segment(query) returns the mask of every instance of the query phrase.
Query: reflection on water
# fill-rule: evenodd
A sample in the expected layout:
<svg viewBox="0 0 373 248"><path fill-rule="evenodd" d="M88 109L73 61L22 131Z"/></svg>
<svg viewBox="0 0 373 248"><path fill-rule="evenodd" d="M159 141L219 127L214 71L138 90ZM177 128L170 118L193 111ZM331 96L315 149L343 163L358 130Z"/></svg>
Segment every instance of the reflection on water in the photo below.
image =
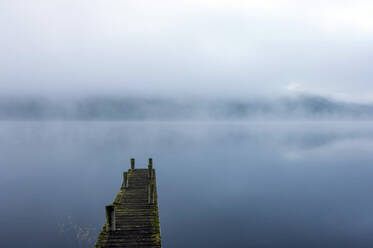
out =
<svg viewBox="0 0 373 248"><path fill-rule="evenodd" d="M121 172L128 169L130 157L136 157L137 167L145 167L148 156L153 158L157 174L162 234L164 247L373 247L373 198L371 194L373 186L373 124L368 122L296 122L212 123L70 122L0 122L0 247L91 247L104 221L104 205L112 202L121 184Z"/></svg>

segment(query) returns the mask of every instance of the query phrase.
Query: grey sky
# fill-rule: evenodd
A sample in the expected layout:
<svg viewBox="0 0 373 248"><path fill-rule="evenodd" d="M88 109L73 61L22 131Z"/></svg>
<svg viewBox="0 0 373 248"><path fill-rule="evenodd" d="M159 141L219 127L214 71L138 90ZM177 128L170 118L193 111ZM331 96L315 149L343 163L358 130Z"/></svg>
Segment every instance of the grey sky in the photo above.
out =
<svg viewBox="0 0 373 248"><path fill-rule="evenodd" d="M205 94L242 96L251 95L281 95L300 92L313 93L354 101L370 101L373 97L373 72L371 68L373 53L373 2L360 0L350 1L314 1L268 0L254 1L232 0L149 1L141 0L80 0L1 0L0 5L0 92L21 93L73 93L112 92L128 94Z"/></svg>

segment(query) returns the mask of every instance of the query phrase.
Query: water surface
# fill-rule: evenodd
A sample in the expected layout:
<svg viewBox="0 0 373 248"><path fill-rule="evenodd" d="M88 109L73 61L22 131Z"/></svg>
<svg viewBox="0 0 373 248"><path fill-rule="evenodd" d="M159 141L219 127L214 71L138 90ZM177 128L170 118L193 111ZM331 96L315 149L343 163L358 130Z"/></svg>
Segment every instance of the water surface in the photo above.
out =
<svg viewBox="0 0 373 248"><path fill-rule="evenodd" d="M104 206L112 202L122 182L122 172L129 168L129 158L136 157L136 167L146 167L147 157L152 157L157 174L161 227L164 247L373 247L373 198L371 194L373 187L373 122L259 122L237 123L99 122L0 122L0 247L92 247L104 221Z"/></svg>

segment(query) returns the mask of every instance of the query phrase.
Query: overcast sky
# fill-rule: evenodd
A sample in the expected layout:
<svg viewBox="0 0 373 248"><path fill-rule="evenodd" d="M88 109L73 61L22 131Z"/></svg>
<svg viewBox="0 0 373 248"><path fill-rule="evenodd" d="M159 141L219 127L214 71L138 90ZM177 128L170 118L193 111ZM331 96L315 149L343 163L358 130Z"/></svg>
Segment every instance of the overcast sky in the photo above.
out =
<svg viewBox="0 0 373 248"><path fill-rule="evenodd" d="M256 95L276 96L303 92L325 95L347 100L368 101L373 98L373 72L372 68L373 50L373 1L313 0L262 0L258 1L240 0L151 0L0 0L0 91L8 93L41 93L46 94L112 92L126 94L197 94L245 96Z"/></svg>

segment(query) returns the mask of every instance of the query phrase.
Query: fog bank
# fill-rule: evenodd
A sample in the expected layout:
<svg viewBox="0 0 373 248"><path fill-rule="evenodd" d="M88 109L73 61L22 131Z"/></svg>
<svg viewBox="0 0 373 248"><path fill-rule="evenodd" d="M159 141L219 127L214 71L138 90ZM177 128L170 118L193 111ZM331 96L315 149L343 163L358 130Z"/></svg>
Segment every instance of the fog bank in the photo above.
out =
<svg viewBox="0 0 373 248"><path fill-rule="evenodd" d="M239 121L263 119L267 120L292 119L297 120L301 119L320 120L338 120L343 119L364 120L373 119L373 104L363 104L342 102L315 95L302 95L295 97L287 97L271 99L267 98L249 98L245 99L221 98L185 98L181 99L161 97L126 97L102 95L65 99L60 98L56 99L44 97L0 97L0 120L114 120L154 121Z"/></svg>

